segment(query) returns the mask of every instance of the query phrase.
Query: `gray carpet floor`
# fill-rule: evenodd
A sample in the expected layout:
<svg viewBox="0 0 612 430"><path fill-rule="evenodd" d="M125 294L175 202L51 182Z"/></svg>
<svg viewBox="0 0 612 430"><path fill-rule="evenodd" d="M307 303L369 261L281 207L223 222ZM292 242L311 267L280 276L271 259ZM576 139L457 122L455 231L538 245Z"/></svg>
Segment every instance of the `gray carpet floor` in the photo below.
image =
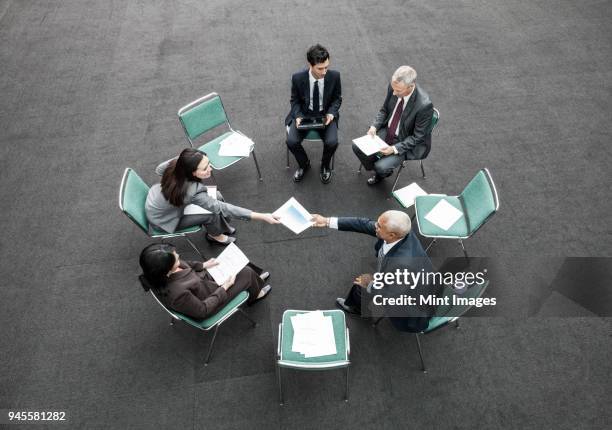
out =
<svg viewBox="0 0 612 430"><path fill-rule="evenodd" d="M533 0L437 1L268 1L22 1L0 0L0 147L1 207L0 410L66 410L69 420L56 428L331 429L335 428L392 429L456 428L593 429L612 427L610 410L612 335L609 282L593 281L608 301L583 297L593 282L579 282L573 290L554 282L581 260L609 267L612 238L610 227L612 34L610 1ZM284 309L330 309L364 265L371 264L373 240L365 236L319 229L296 236L284 228L237 221L239 245L251 259L272 271L272 297L249 310L260 326L252 330L241 318L231 319L219 334L212 363L204 368L203 359L210 337L185 326L169 327L167 316L139 286L137 255L151 241L118 210L117 199L122 170L132 166L150 185L158 180L153 167L187 146L176 116L177 108L213 90L221 95L234 126L254 139L265 180L259 183L250 160L215 175L228 201L260 211L272 211L293 195L313 213L375 217L398 204L388 199L391 183L369 188L350 147L351 139L364 133L381 104L391 73L401 64L411 64L442 116L422 181L416 162L402 173L401 186L416 181L429 192L457 194L480 168L489 167L500 192L501 211L466 244L471 255L489 257L496 275L490 291L500 302L494 314L464 318L461 330L447 328L422 339L429 374L421 374L414 338L383 322L374 330L367 321L350 318L352 356L349 403L343 402L341 372L286 374L286 405L278 406L274 362L277 327ZM294 167L286 171L283 120L289 108L290 74L305 66L305 49L319 41L331 51L332 68L341 71L344 96L335 174L331 185L321 185L317 173L320 144L307 148L315 167L300 185L290 181ZM430 251L434 257L461 255L458 243L444 240ZM210 257L220 252L198 236L196 242ZM177 238L180 253L193 257L185 243Z"/></svg>

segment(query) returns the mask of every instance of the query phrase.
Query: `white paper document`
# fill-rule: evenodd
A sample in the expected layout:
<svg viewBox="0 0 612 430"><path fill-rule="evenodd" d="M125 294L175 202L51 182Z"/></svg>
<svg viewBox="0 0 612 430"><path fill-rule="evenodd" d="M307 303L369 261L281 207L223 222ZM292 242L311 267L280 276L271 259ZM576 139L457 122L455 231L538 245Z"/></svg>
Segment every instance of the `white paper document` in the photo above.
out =
<svg viewBox="0 0 612 430"><path fill-rule="evenodd" d="M217 198L217 186L206 185L207 193L211 198L212 198L216 200Z"/></svg>
<svg viewBox="0 0 612 430"><path fill-rule="evenodd" d="M463 213L445 200L440 200L424 218L442 229L446 231L458 220L463 216Z"/></svg>
<svg viewBox="0 0 612 430"><path fill-rule="evenodd" d="M280 218L280 222L295 233L298 234L305 230L313 225L312 216L293 196L290 199L272 214Z"/></svg>
<svg viewBox="0 0 612 430"><path fill-rule="evenodd" d="M220 263L217 265L207 269L210 274L218 285L222 285L227 279L241 271L249 262L249 260L243 252L233 243L232 243L225 248L225 250L215 259Z"/></svg>
<svg viewBox="0 0 612 430"><path fill-rule="evenodd" d="M197 205L193 204L190 204L185 207L183 214L184 215L206 214L211 214L211 212Z"/></svg>
<svg viewBox="0 0 612 430"><path fill-rule="evenodd" d="M382 149L386 148L390 146L377 135L373 137L367 134L359 138L353 139L353 141L364 154L368 156L374 154L378 152Z"/></svg>
<svg viewBox="0 0 612 430"><path fill-rule="evenodd" d="M332 316L325 316L322 311L313 311L296 315L291 317L291 323L294 331L292 347L293 351L302 354L307 358L337 354L336 346L333 328Z"/></svg>
<svg viewBox="0 0 612 430"><path fill-rule="evenodd" d="M232 156L247 157L250 155L251 149L254 145L254 142L249 138L238 132L234 132L228 137L223 140L220 145L219 152L219 156Z"/></svg>
<svg viewBox="0 0 612 430"><path fill-rule="evenodd" d="M417 196L423 196L429 194L421 188L416 182L414 182L407 186L393 192L393 194L400 202L406 208L413 205Z"/></svg>

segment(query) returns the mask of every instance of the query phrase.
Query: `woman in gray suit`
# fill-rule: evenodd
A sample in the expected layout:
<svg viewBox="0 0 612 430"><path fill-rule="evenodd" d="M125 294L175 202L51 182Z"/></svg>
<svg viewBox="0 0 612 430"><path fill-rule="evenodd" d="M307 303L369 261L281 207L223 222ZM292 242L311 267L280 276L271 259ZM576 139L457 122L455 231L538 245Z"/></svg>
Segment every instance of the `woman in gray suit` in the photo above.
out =
<svg viewBox="0 0 612 430"><path fill-rule="evenodd" d="M149 191L145 204L145 209L148 220L154 226L169 233L196 225L201 225L206 228L207 232L206 238L211 242L227 245L235 241L234 237L228 236L235 233L235 229L228 222L229 216L245 220L258 220L273 224L279 224L278 219L269 213L260 213L226 203L221 199L216 199L208 195L206 187L200 181L210 177L212 170L208 158L205 153L195 149L188 148L183 150L177 159L171 161L165 166L160 184L154 185ZM204 209L209 213L184 214L185 207L192 204Z"/></svg>

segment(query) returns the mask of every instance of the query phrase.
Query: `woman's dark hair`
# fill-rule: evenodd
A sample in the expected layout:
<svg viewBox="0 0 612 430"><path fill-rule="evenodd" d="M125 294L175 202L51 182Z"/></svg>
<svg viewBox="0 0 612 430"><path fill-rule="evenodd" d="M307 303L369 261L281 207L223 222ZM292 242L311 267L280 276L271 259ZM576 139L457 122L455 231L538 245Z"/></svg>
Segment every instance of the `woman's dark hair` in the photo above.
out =
<svg viewBox="0 0 612 430"><path fill-rule="evenodd" d="M142 250L140 255L139 262L143 272L139 277L144 290L148 292L151 288L156 289L161 289L165 287L168 279L167 275L174 265L176 260L174 255L175 247L171 244L151 244Z"/></svg>
<svg viewBox="0 0 612 430"><path fill-rule="evenodd" d="M315 66L317 64L324 63L329 57L329 53L326 48L319 44L317 44L310 47L307 52L307 60L311 66Z"/></svg>
<svg viewBox="0 0 612 430"><path fill-rule="evenodd" d="M171 204L178 207L184 205L184 198L186 190L186 181L192 181L199 182L200 180L193 176L193 172L197 170L198 166L206 154L204 152L191 148L187 148L182 151L177 159L170 163L164 172L161 181L161 189L164 196Z"/></svg>

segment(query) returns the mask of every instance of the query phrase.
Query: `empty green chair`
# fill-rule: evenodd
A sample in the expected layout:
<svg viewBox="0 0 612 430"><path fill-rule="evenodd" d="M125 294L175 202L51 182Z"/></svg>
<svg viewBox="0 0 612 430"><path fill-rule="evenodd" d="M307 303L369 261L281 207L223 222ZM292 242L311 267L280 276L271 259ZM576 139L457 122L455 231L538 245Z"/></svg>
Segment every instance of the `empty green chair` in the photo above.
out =
<svg viewBox="0 0 612 430"><path fill-rule="evenodd" d="M145 211L145 203L149 189L149 186L130 168L126 168L124 172L120 187L119 196L119 206L122 212L131 220L146 234L152 238L160 238L162 241L167 238L178 237L184 237L192 248L203 258L204 258L200 251L186 235L200 231L200 226L195 226L169 233L155 229L149 224Z"/></svg>
<svg viewBox="0 0 612 430"><path fill-rule="evenodd" d="M303 141L312 142L323 142L318 132L314 130L309 130L306 135ZM290 151L287 146L286 153L287 161L286 165L286 169L290 169ZM331 167L332 172L334 169L335 151L331 159ZM289 126L285 127L288 134L289 129Z"/></svg>
<svg viewBox="0 0 612 430"><path fill-rule="evenodd" d="M219 136L207 141L197 148L206 153L210 161L212 167L216 170L221 170L247 157L220 156L219 151L221 142L236 133L240 133L232 128L219 94L213 92L194 101L179 109L178 116L188 141L192 147L195 147L194 141L207 132L224 125L228 130ZM251 151L260 182L263 180L261 174L253 146Z"/></svg>
<svg viewBox="0 0 612 430"><path fill-rule="evenodd" d="M209 363L213 349L214 344L220 325L237 312L241 314L251 322L254 328L257 323L251 318L240 308L249 298L249 294L245 291L241 292L214 315L203 320L196 320L178 312L172 310L166 307L150 289L151 294L159 304L171 317L171 326L176 320L180 320L191 326L204 331L208 331L214 328L213 336L205 360L205 366Z"/></svg>
<svg viewBox="0 0 612 430"><path fill-rule="evenodd" d="M322 311L325 316L331 316L335 341L336 350L336 354L316 357L306 358L303 354L293 351L292 347L293 343L294 331L291 321L291 317L300 314L310 312L299 310L286 310L283 314L282 321L279 325L278 334L277 359L277 370L280 404L283 405L283 395L281 373L282 368L311 371L322 370L328 370L345 368L345 401L348 401L348 396L349 380L348 380L350 348L349 331L347 327L344 313L340 310L328 310Z"/></svg>
<svg viewBox="0 0 612 430"><path fill-rule="evenodd" d="M425 196L418 196L415 200L415 211L419 233L425 237L433 238L432 242L427 246L427 250L435 243L437 238L457 239L461 245L464 255L468 257L463 241L471 236L499 210L499 201L496 188L488 169L484 168L478 172L459 196L449 196L438 194L432 194ZM426 219L427 214L443 199L464 214L447 230L443 229Z"/></svg>

